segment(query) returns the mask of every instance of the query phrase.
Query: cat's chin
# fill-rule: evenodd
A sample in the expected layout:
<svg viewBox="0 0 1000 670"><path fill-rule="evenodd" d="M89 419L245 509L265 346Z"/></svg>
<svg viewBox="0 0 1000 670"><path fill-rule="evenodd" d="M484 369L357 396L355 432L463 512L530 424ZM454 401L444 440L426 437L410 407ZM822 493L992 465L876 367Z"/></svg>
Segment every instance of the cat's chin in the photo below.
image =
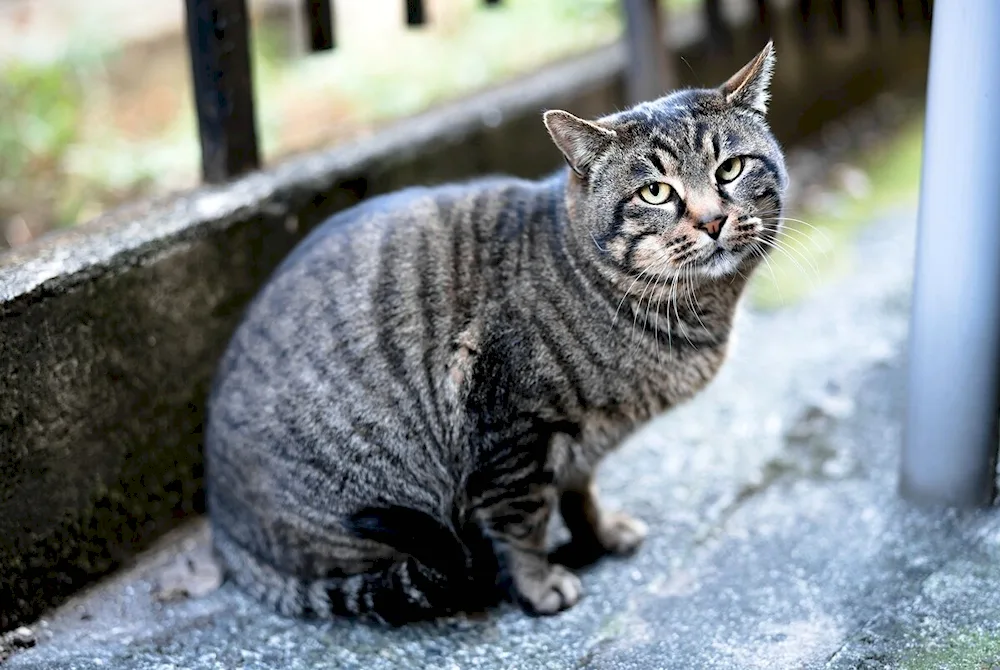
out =
<svg viewBox="0 0 1000 670"><path fill-rule="evenodd" d="M739 272L741 258L733 252L719 248L708 258L700 263L698 267L702 276L708 279L719 279L733 276Z"/></svg>

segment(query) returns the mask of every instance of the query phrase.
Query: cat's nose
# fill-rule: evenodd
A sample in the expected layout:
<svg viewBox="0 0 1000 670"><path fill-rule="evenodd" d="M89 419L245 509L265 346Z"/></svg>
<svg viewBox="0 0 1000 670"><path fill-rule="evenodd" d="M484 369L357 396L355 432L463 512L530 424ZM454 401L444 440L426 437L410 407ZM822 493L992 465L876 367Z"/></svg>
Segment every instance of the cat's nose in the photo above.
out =
<svg viewBox="0 0 1000 670"><path fill-rule="evenodd" d="M697 222L696 227L705 232L714 240L718 239L721 233L722 229L726 222L727 217L723 215L721 216L714 216L702 218Z"/></svg>

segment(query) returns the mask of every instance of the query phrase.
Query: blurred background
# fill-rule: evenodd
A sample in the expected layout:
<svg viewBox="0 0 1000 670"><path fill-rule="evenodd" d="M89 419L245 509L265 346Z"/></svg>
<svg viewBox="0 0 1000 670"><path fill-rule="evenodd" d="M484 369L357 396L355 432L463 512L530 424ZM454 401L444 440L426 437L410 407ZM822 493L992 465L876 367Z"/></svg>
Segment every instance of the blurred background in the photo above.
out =
<svg viewBox="0 0 1000 670"><path fill-rule="evenodd" d="M193 187L200 180L200 154L182 1L154 0L138 11L133 0L0 0L0 245L0 249L21 246L52 230L77 225L122 202ZM385 124L619 40L625 27L619 0L507 0L492 8L477 0L426 0L427 22L418 28L407 26L401 0L335 0L336 50L308 54L302 38L304 17L299 0L247 0L251 16L251 52L259 143L263 162L268 165L292 154L363 138ZM885 84L874 100L788 146L793 167L792 217L800 219L795 243L776 255L754 296L761 307L787 304L830 273L851 267L843 245L876 211L902 199L916 198L922 126L920 93ZM702 4L696 0L660 0L672 29L688 14L698 14ZM795 57L779 50L779 72L796 68ZM703 81L700 63L685 61L679 65ZM833 88L824 105L844 106Z"/></svg>
<svg viewBox="0 0 1000 670"><path fill-rule="evenodd" d="M53 228L74 225L123 200L193 186L200 177L199 148L184 20L184 3L179 0L150 0L138 12L135 0L0 0L0 208L1 244L16 246ZM467 94L551 62L618 39L623 29L617 0L508 0L500 11L484 7L479 0L429 0L424 7L430 20L418 29L407 28L404 3L398 0L338 0L334 3L339 29L336 50L307 56L301 39L303 19L299 0L248 0L252 18L251 53L256 89L259 141L266 164L292 153L334 144L365 135L387 121L421 111L435 103ZM669 0L671 6L691 5L691 0Z"/></svg>

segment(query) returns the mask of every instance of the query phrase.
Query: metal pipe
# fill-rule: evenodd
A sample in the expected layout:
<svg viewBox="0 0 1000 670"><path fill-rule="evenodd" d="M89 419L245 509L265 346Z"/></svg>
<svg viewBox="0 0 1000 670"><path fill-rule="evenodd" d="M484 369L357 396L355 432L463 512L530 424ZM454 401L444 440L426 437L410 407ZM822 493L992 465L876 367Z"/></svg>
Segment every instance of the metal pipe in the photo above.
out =
<svg viewBox="0 0 1000 670"><path fill-rule="evenodd" d="M996 94L1000 85L1000 3L995 0L942 0L936 3L933 24L910 343L908 405L900 484L903 495L916 501L955 506L986 505L993 499L1000 404L1000 161L1000 138L995 121Z"/></svg>

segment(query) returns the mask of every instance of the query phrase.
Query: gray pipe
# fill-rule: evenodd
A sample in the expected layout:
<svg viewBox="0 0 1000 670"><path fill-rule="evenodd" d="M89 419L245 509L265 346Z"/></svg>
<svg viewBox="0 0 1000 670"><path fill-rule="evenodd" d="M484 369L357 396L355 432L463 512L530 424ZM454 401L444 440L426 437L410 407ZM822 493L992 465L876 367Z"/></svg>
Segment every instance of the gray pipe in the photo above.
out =
<svg viewBox="0 0 1000 670"><path fill-rule="evenodd" d="M918 502L965 507L990 504L993 495L998 438L998 410L1000 406L1000 3L996 0L938 0L934 8L910 343L908 406L900 485L903 495Z"/></svg>

